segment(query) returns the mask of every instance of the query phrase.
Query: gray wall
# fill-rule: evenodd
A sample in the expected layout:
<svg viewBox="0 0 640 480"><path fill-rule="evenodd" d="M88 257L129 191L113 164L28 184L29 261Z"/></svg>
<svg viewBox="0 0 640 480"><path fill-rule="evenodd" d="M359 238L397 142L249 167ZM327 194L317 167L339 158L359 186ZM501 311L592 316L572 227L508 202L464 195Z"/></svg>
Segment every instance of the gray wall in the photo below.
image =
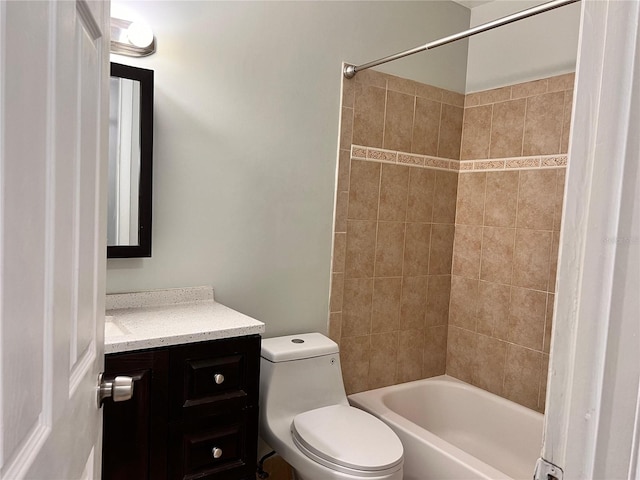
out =
<svg viewBox="0 0 640 480"><path fill-rule="evenodd" d="M575 71L580 21L581 1L508 25L475 36L469 39L469 46L466 88L466 93L474 92ZM475 26L549 1L547 0L500 0L477 6L471 10L471 26Z"/></svg>
<svg viewBox="0 0 640 480"><path fill-rule="evenodd" d="M149 259L113 259L108 261L107 293L202 285L213 285L217 300L267 323L267 336L308 331L325 331L327 322L342 61L362 63L468 28L470 11L452 2L227 2L151 1L116 3L142 16L155 31L158 53L140 60L112 55L112 60L155 70L155 99L153 257ZM462 42L390 64L384 71L454 90L464 92L467 55L467 42Z"/></svg>

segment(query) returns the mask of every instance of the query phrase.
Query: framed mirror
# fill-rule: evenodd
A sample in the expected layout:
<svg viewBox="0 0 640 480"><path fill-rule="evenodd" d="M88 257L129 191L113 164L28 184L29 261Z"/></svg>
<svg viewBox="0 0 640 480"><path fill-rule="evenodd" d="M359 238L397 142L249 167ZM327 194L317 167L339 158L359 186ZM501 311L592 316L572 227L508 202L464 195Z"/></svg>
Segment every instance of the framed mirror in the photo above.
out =
<svg viewBox="0 0 640 480"><path fill-rule="evenodd" d="M153 71L111 62L109 141L107 240L107 258L151 257L152 183L153 127L153 102L154 82Z"/></svg>

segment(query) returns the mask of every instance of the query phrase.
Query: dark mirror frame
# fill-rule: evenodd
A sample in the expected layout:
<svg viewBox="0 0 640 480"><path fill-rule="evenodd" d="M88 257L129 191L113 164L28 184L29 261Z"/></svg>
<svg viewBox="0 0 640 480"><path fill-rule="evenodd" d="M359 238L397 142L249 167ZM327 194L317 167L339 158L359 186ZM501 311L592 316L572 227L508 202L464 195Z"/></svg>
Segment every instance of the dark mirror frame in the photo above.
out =
<svg viewBox="0 0 640 480"><path fill-rule="evenodd" d="M111 77L125 78L139 81L141 102L140 109L140 173L139 196L139 240L138 245L130 246L107 246L107 258L118 258L151 257L151 245L152 233L151 229L152 217L152 169L153 147L153 114L154 92L154 71L120 64L111 62Z"/></svg>

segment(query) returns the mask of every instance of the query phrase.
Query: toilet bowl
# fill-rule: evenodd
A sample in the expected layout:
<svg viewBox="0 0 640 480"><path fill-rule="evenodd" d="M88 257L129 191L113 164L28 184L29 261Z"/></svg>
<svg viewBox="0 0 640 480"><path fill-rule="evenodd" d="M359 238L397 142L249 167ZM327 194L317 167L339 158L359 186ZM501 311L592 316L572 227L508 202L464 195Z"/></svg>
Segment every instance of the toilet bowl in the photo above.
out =
<svg viewBox="0 0 640 480"><path fill-rule="evenodd" d="M401 442L392 430L380 420L365 412L349 406L343 384L337 344L321 334L311 333L266 339L262 343L260 387L260 436L294 469L297 480L330 480L339 479L402 480L403 448Z"/></svg>

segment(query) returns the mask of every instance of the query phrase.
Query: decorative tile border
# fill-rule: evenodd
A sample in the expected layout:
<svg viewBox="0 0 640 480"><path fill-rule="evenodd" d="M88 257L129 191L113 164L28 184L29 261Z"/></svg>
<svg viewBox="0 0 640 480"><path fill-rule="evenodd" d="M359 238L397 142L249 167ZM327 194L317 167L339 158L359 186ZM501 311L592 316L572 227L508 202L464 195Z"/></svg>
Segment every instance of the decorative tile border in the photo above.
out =
<svg viewBox="0 0 640 480"><path fill-rule="evenodd" d="M401 164L411 166L431 168L440 170L457 171L459 168L459 161L445 158L434 157L403 152L367 147L356 145L352 145L351 152L351 159L375 161L379 162Z"/></svg>
<svg viewBox="0 0 640 480"><path fill-rule="evenodd" d="M567 166L567 154L555 155L505 158L501 159L479 160L460 161L460 171L484 171L507 170L538 169L559 168L563 168Z"/></svg>
<svg viewBox="0 0 640 480"><path fill-rule="evenodd" d="M496 159L467 160L461 161L451 159L428 156L361 146L352 145L351 152L351 159L364 160L407 165L441 170L456 171L463 173L486 171L562 168L567 167L567 154L524 157L516 157Z"/></svg>
<svg viewBox="0 0 640 480"><path fill-rule="evenodd" d="M367 158L373 160L385 162L390 162L394 163L397 161L398 153L396 152L381 150L367 149Z"/></svg>

